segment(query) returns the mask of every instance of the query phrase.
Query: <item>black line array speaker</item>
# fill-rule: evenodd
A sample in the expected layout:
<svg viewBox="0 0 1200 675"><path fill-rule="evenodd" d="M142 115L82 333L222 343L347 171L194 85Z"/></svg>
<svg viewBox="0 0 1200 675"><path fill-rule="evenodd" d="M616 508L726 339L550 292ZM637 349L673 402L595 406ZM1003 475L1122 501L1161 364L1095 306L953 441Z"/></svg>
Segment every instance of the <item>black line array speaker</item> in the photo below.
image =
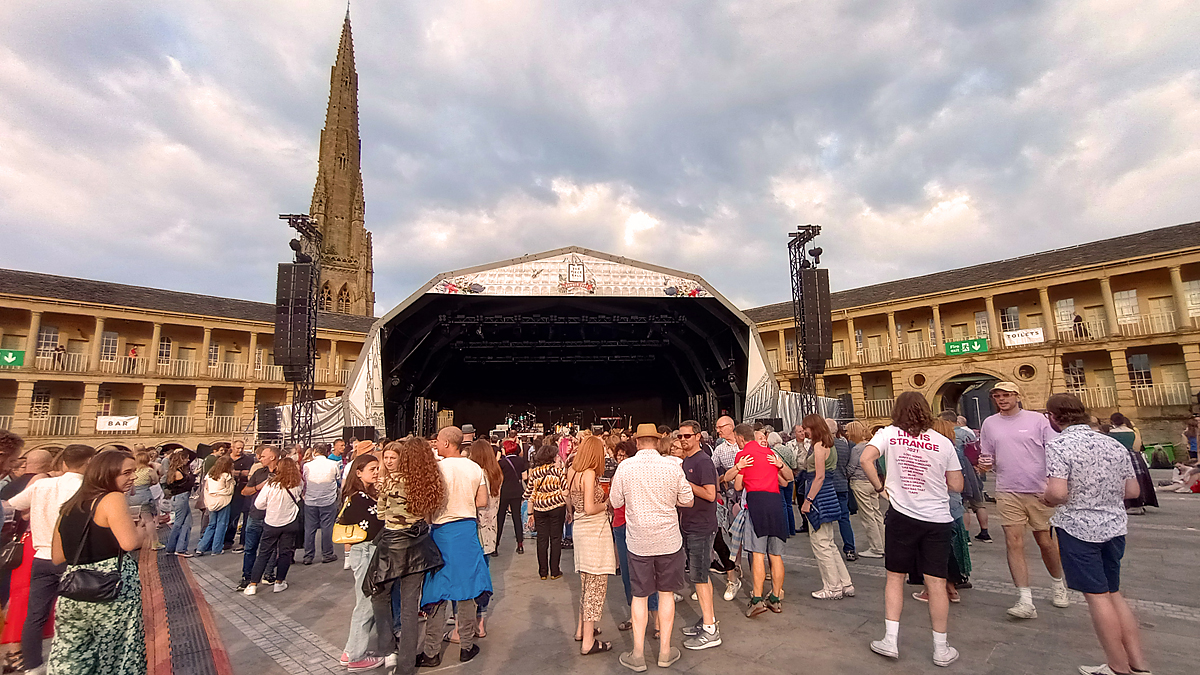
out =
<svg viewBox="0 0 1200 675"><path fill-rule="evenodd" d="M360 441L366 440L377 441L377 429L373 426L361 426L359 427L343 427L342 435L342 439L348 443L352 437Z"/></svg>
<svg viewBox="0 0 1200 675"><path fill-rule="evenodd" d="M261 404L258 406L257 421L257 431L261 434L278 434L281 429L281 422L278 408L272 404Z"/></svg>
<svg viewBox="0 0 1200 675"><path fill-rule="evenodd" d="M806 363L806 370L811 373L824 373L825 361L833 356L832 339L832 321L828 269L800 269L801 292L804 325L802 329L803 341L801 355Z"/></svg>
<svg viewBox="0 0 1200 675"><path fill-rule="evenodd" d="M283 367L285 380L292 381L304 378L306 369L310 367L313 355L309 353L310 316L309 305L313 268L312 263L281 263L278 267L274 345L274 363Z"/></svg>
<svg viewBox="0 0 1200 675"><path fill-rule="evenodd" d="M852 395L848 393L837 396L840 403L841 413L840 417L844 419L853 418L855 417L854 413L853 400Z"/></svg>

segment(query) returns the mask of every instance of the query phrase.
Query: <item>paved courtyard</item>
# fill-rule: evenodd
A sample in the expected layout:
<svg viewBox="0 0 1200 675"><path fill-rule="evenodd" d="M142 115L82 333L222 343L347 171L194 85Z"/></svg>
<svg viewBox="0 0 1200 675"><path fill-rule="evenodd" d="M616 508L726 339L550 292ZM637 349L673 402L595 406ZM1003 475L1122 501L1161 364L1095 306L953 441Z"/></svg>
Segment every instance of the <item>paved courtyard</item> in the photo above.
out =
<svg viewBox="0 0 1200 675"><path fill-rule="evenodd" d="M858 597L837 601L816 601L808 595L821 584L806 534L787 541L784 612L747 619L741 613L747 597L744 591L734 603L720 600L725 584L716 580L717 609L724 645L700 652L687 652L671 669L695 674L833 672L927 673L948 671L932 665L929 619L924 605L908 597L901 629L901 659L892 662L870 652L867 644L882 635L884 571L880 559L849 563ZM292 567L288 591L247 597L233 591L240 573L241 555L227 554L187 561L211 607L235 672L262 675L347 672L338 665L353 604L352 574L335 564ZM442 667L423 672L460 669L483 673L624 673L616 653L631 648L632 634L618 632L615 625L628 617L619 577L611 577L601 637L614 641L614 653L581 657L572 638L579 583L572 571L570 551L564 551L563 580L539 581L532 541L518 557L509 530L492 565L495 592L481 655L467 665L457 662L457 645L448 645ZM963 603L951 607L950 640L962 655L950 672L1010 674L1075 673L1078 665L1103 663L1082 596L1073 594L1071 607L1057 610L1049 603L1049 579L1030 536L1026 544L1040 618L1030 621L1008 620L1004 610L1015 601L1002 542L971 546L974 589L962 591ZM1150 663L1157 674L1196 673L1195 645L1200 632L1200 497L1158 493L1162 508L1131 519L1123 581L1127 597L1134 601ZM676 628L697 619L697 604L687 599L678 605ZM1000 534L998 523L992 523L993 537Z"/></svg>

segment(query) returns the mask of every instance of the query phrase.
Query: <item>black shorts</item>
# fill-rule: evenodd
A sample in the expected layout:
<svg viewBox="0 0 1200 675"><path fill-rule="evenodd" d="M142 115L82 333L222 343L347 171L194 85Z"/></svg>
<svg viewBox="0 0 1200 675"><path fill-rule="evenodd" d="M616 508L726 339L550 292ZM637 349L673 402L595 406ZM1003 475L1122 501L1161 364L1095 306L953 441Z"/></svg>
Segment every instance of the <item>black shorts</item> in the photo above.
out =
<svg viewBox="0 0 1200 675"><path fill-rule="evenodd" d="M1117 593L1120 589L1120 579L1121 563L1125 547L1125 536L1121 535L1107 541L1097 543L1084 541L1074 537L1062 529L1055 527L1055 531L1067 587L1088 594Z"/></svg>
<svg viewBox="0 0 1200 675"><path fill-rule="evenodd" d="M885 568L890 572L907 574L915 572L942 579L947 578L953 523L937 523L918 520L907 516L890 507L884 518L885 532Z"/></svg>
<svg viewBox="0 0 1200 675"><path fill-rule="evenodd" d="M676 552L669 554L643 557L630 552L628 558L631 592L634 597L649 597L658 592L673 592L682 591L687 585L685 573L685 551L682 546Z"/></svg>

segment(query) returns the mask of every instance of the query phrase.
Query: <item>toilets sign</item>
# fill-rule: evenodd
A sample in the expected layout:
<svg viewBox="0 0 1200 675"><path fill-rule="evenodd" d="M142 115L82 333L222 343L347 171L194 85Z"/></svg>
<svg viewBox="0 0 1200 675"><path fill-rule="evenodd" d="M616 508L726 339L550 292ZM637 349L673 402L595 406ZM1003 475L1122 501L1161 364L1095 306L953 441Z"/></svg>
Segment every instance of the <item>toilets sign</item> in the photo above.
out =
<svg viewBox="0 0 1200 675"><path fill-rule="evenodd" d="M951 342L945 343L945 353L950 356L959 355L965 355L977 353L983 353L988 351L988 341L984 338L977 338L975 339Z"/></svg>

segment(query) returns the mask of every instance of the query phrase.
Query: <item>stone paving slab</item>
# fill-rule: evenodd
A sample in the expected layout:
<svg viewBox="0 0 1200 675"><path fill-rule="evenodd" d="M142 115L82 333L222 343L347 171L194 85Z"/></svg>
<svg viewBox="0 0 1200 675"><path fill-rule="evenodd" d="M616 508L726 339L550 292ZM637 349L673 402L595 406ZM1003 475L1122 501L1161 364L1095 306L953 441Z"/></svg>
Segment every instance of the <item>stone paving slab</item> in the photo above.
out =
<svg viewBox="0 0 1200 675"><path fill-rule="evenodd" d="M1004 611L1015 601L1002 542L972 545L974 589L963 592L963 603L951 607L950 638L963 657L947 670L932 665L928 614L923 604L907 598L901 632L901 660L892 662L872 654L866 646L882 634L884 569L878 559L848 564L859 595L842 601L817 601L807 596L821 584L805 534L787 542L784 614L744 618L745 591L735 602L716 601L724 644L702 652L687 652L670 670L698 674L826 672L1035 674L1075 672L1078 665L1103 661L1082 597L1075 593L1068 609L1053 608L1049 602L1049 579L1030 536L1026 548L1040 618L1024 622L1009 620ZM337 564L292 567L288 591L246 597L232 590L240 571L241 556L227 554L188 561L217 618L235 672L257 675L347 672L337 664L353 604L352 575ZM579 588L569 550L563 553L564 580L543 582L536 577L536 552L516 556L510 532L491 564L496 592L480 657L460 665L453 644L445 651L442 669L489 673L628 673L617 661L616 652L631 648L632 634L617 632L616 623L628 617L619 578L610 578L601 638L615 641L614 653L582 657L572 639ZM1122 582L1141 623L1146 650L1156 673L1191 673L1196 669L1192 646L1200 632L1200 597L1193 594L1200 572L1200 498L1159 494L1163 508L1132 519ZM676 628L697 619L697 604L687 599L678 606ZM724 592L723 580L714 581L717 593Z"/></svg>

